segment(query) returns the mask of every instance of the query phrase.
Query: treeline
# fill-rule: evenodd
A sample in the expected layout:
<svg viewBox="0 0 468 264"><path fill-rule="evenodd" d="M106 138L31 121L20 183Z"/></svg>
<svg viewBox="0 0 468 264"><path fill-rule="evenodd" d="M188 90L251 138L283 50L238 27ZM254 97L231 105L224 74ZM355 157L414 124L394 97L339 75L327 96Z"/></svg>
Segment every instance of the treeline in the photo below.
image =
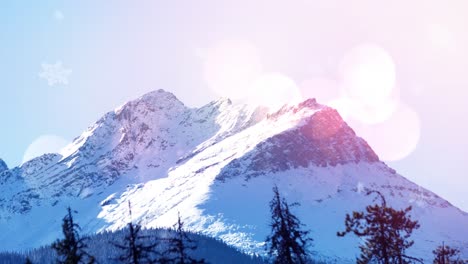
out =
<svg viewBox="0 0 468 264"><path fill-rule="evenodd" d="M138 224L129 221L126 228L113 232L105 232L89 236L80 236L80 226L74 222L73 216L75 212L70 207L62 221L62 229L63 237L54 242L51 246L43 247L23 253L0 253L0 264L20 264L24 263L45 264L57 263L70 264L89 264L93 263L104 264L116 264L120 263L131 264L164 263L182 263L186 264L203 263L218 263L235 264L239 263L256 264L263 264L267 263L264 259L258 256L252 256L245 254L217 239L184 230L184 224L180 217L172 229L161 228L151 229L144 229Z"/></svg>
<svg viewBox="0 0 468 264"><path fill-rule="evenodd" d="M269 204L271 215L270 225L271 231L265 242L265 248L268 254L266 258L246 255L218 240L186 231L180 214L172 229L143 229L131 220L131 206L129 202L130 221L125 229L115 232L107 232L89 237L80 237L80 226L73 221L73 212L70 207L62 221L63 238L57 240L51 246L40 248L24 254L10 253L0 254L0 263L39 263L80 264L109 263L148 264L159 263L163 264L240 263L304 264L319 263L327 263L320 260L310 252L313 240L310 236L310 232L292 210L298 203L288 203L275 185L273 189L273 197ZM421 257L408 255L407 250L415 244L410 235L421 226L416 220L412 220L410 214L412 206L399 210L388 205L384 196L378 191L369 190L365 195L375 195L379 202L367 206L364 212L355 211L345 216L344 230L336 232L338 237L353 235L359 237L364 242L359 245L361 254L355 261L359 264L373 263L380 264L397 264L424 263ZM462 264L468 262L460 259L459 250L442 243L432 251L434 264Z"/></svg>

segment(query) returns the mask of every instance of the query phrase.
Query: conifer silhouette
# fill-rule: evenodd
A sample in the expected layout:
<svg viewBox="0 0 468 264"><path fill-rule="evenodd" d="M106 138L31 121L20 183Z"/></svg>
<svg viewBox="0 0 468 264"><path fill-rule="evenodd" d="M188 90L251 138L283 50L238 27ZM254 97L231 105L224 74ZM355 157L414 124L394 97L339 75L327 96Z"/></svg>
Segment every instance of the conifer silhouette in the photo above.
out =
<svg viewBox="0 0 468 264"><path fill-rule="evenodd" d="M308 237L309 231L300 230L303 225L297 217L290 211L290 207L298 205L297 203L289 205L284 198L280 196L277 186L274 186L273 190L274 196L270 202L271 220L271 235L267 237L266 241L267 249L270 255L274 257L273 263L278 264L304 264L309 260L308 247L312 240L312 239Z"/></svg>
<svg viewBox="0 0 468 264"><path fill-rule="evenodd" d="M173 228L175 233L172 237L167 239L167 248L163 255L165 256L161 259L161 263L182 264L200 264L205 263L204 259L198 260L191 257L188 253L188 251L193 251L197 249L196 242L188 236L184 229L184 224L181 218L180 213L178 213L178 219L176 223Z"/></svg>
<svg viewBox="0 0 468 264"><path fill-rule="evenodd" d="M73 217L71 207L67 207L67 215L63 219L62 226L62 230L64 237L63 239L55 241L52 245L52 247L56 252L58 257L56 261L59 264L76 264L83 263L94 264L94 257L90 256L85 250L87 247L85 243L85 238L80 237L79 233L80 229L79 225L75 223Z"/></svg>
<svg viewBox="0 0 468 264"><path fill-rule="evenodd" d="M113 245L117 248L124 252L118 257L118 260L124 263L135 264L148 264L159 263L157 256L159 255L156 249L157 249L158 243L156 242L151 242L149 236L144 236L140 234L141 228L140 224L133 224L132 217L131 205L130 201L128 202L129 210L130 220L127 226L128 230L128 234L124 238L124 243L120 244L114 243Z"/></svg>
<svg viewBox="0 0 468 264"><path fill-rule="evenodd" d="M460 261L459 255L460 251L459 250L446 245L444 244L446 243L442 243L442 245L438 246L434 251L433 249L434 258L433 263L436 264L462 264L464 263L461 259Z"/></svg>
<svg viewBox="0 0 468 264"><path fill-rule="evenodd" d="M367 191L366 196L375 193L382 203L366 206L366 212L353 212L352 216L347 213L345 221L346 231L337 233L338 236L344 236L349 233L353 233L357 236L365 239L365 244L360 246L361 254L357 261L360 264L368 263L391 264L404 264L416 261L422 263L422 260L406 255L405 251L415 243L409 239L413 231L420 227L418 221L412 221L410 216L408 215L412 208L411 205L403 210L396 210L388 206L384 196L379 191Z"/></svg>

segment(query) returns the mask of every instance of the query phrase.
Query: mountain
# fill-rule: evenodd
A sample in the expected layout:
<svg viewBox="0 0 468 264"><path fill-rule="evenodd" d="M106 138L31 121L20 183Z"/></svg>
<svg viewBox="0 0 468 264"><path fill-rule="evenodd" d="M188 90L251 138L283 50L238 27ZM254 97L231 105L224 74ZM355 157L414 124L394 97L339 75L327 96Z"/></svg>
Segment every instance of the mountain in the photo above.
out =
<svg viewBox="0 0 468 264"><path fill-rule="evenodd" d="M79 212L77 219L85 233L112 231L123 228L129 220L126 203L131 200L134 219L147 227L169 227L174 224L179 211L190 230L217 238L248 253L264 253L263 242L269 231L269 212L268 203L272 196L272 186L276 184L287 201L302 204L295 212L311 231L316 254L341 263L352 262L358 253L359 239L352 237L338 238L335 233L344 229L344 214L363 209L374 200L363 193L366 188L378 190L386 196L389 204L397 208L413 205L412 217L420 222L421 228L414 232L415 244L409 254L430 259L432 249L442 242L461 248L466 259L468 255L468 215L435 194L409 181L381 161L364 139L358 137L335 110L310 99L296 105L286 105L274 113L265 108L234 104L228 99L220 99L199 108L188 108L171 93L159 90L145 95L110 112L91 126L60 153L43 155L15 168L0 170L0 182L3 191L0 195L0 242L5 250L25 249L49 243L59 236L61 218L69 205Z"/></svg>

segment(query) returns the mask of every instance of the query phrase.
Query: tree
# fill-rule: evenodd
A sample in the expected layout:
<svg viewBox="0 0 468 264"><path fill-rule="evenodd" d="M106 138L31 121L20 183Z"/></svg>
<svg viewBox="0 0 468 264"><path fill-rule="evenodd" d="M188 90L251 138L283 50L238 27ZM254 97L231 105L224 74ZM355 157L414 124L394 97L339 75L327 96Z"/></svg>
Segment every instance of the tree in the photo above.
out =
<svg viewBox="0 0 468 264"><path fill-rule="evenodd" d="M117 259L125 263L136 264L152 264L158 262L157 258L158 254L157 249L158 243L156 242L149 243L149 237L140 234L141 230L141 225L132 223L131 205L129 201L128 205L129 207L130 221L127 226L128 230L128 234L124 238L124 244L118 244L114 243L113 245L124 252Z"/></svg>
<svg viewBox="0 0 468 264"><path fill-rule="evenodd" d="M188 251L193 251L197 249L196 242L188 236L184 229L184 224L179 213L177 222L173 228L175 233L173 237L167 239L167 248L163 255L165 256L161 259L161 263L187 264L192 264L205 263L204 259L198 260L191 257L188 253Z"/></svg>
<svg viewBox="0 0 468 264"><path fill-rule="evenodd" d="M463 264L463 261L459 259L459 255L460 251L457 249L449 247L451 246L446 246L443 242L442 245L437 247L433 252L435 256L433 263L436 264Z"/></svg>
<svg viewBox="0 0 468 264"><path fill-rule="evenodd" d="M308 237L309 231L300 230L303 225L295 215L291 213L290 208L300 204L296 203L289 205L284 198L280 196L277 186L274 186L273 191L274 195L272 200L270 201L271 221L270 225L271 229L271 235L267 237L266 242L267 249L270 255L275 257L273 263L278 264L291 264L295 263L304 264L309 260L308 249L312 239Z"/></svg>
<svg viewBox="0 0 468 264"><path fill-rule="evenodd" d="M421 260L410 256L405 255L405 251L415 243L409 239L413 231L420 227L418 221L412 221L409 213L412 209L410 206L403 210L396 210L388 206L384 197L379 191L368 191L366 195L374 193L381 199L381 204L370 205L366 207L366 212L353 212L352 217L347 213L345 221L346 231L337 233L338 236L344 236L348 233L354 233L356 236L365 238L365 244L360 246L361 254L357 261L359 264L368 263L374 261L380 264L404 264L413 261L422 262Z"/></svg>
<svg viewBox="0 0 468 264"><path fill-rule="evenodd" d="M25 264L32 264L32 262L28 256L25 261Z"/></svg>
<svg viewBox="0 0 468 264"><path fill-rule="evenodd" d="M63 218L62 227L62 231L65 239L60 240L60 239L53 243L52 247L56 252L58 256L57 263L62 264L70 264L87 263L91 264L94 263L94 257L90 256L85 250L87 247L85 243L85 239L80 237L79 233L80 229L79 225L74 222L72 212L70 207L67 208L67 215Z"/></svg>

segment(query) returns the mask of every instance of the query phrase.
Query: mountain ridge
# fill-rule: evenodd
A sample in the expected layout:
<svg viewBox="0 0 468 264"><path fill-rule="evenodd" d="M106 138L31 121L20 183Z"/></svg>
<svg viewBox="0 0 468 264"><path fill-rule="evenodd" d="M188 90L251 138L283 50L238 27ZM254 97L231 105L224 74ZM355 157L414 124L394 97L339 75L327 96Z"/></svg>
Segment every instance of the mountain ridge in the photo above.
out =
<svg viewBox="0 0 468 264"><path fill-rule="evenodd" d="M348 261L357 250L358 240L351 238L339 239L334 235L343 224L346 211L361 209L371 201L362 194L362 188L378 189L388 196L390 203L399 206L413 205L415 217L438 232L433 235L416 233L420 245L414 252L429 255L438 238L453 241L457 245L468 248L468 241L455 229L468 226L468 215L441 198L409 181L381 162L369 145L344 122L336 110L317 103L314 98L295 105L286 105L272 113L261 107L234 104L227 98L214 101L199 108L188 108L172 94L163 90L157 90L125 104L106 114L77 138L59 154L47 154L27 162L20 166L0 172L2 183L9 191L0 194L0 242L47 211L49 215L34 222L40 239L19 232L9 249L27 248L49 242L58 232L58 224L64 205L70 205L81 212L79 218L85 231L90 232L121 229L126 223L126 202L132 200L134 217L148 227L171 226L179 210L190 228L221 239L225 242L249 253L261 253L267 229L268 205L272 185L277 184L288 199L303 204L299 214L311 228L325 225L324 231L313 233L320 254ZM326 223L313 218L313 214L328 216ZM431 218L437 216L451 216L440 223Z"/></svg>

